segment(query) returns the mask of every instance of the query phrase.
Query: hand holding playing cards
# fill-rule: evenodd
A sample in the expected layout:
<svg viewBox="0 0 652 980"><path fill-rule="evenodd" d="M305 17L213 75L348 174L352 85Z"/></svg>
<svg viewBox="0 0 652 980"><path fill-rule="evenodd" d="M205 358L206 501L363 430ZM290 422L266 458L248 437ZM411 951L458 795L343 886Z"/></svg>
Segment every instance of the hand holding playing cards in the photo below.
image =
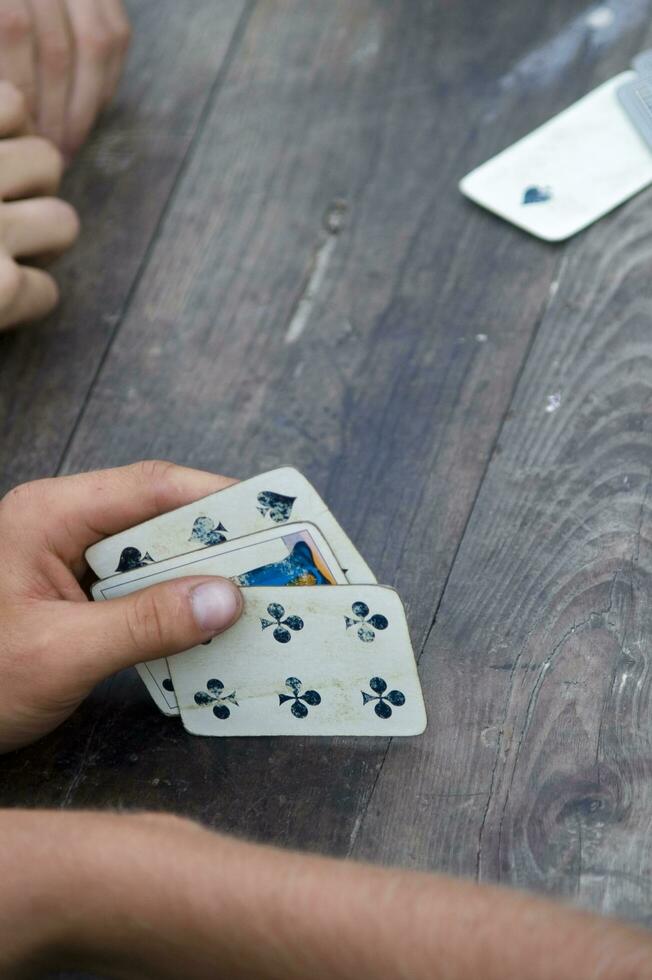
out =
<svg viewBox="0 0 652 980"><path fill-rule="evenodd" d="M86 139L98 114L111 99L117 86L130 40L130 27L122 0L3 0L0 4L0 77L13 83L23 93L38 132L52 140L68 155L75 153Z"/></svg>
<svg viewBox="0 0 652 980"><path fill-rule="evenodd" d="M0 330L46 315L57 304L58 292L54 279L42 269L23 264L23 259L53 255L66 249L74 242L78 232L78 219L72 207L59 199L47 196L57 192L62 172L62 159L58 150L44 139L27 135L28 123L25 99L10 83L0 82Z"/></svg>
<svg viewBox="0 0 652 980"><path fill-rule="evenodd" d="M73 711L98 681L118 670L144 660L177 653L210 639L233 623L241 613L241 593L230 581L216 577L191 577L163 583L130 596L92 605L79 584L85 571L84 550L102 538L229 485L231 479L157 462L30 483L14 489L0 503L0 671L4 680L0 689L0 751L7 751L29 743L52 730Z"/></svg>

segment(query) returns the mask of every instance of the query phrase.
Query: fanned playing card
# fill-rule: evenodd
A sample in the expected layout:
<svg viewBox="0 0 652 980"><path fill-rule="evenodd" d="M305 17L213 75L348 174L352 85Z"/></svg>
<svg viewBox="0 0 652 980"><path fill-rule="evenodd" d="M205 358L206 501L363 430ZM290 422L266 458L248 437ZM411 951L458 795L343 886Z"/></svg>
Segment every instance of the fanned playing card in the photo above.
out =
<svg viewBox="0 0 652 980"><path fill-rule="evenodd" d="M308 521L318 526L328 541L349 581L376 582L373 573L314 488L305 477L292 467L283 467L249 479L103 540L89 548L86 553L87 562L100 578L126 572L196 550L225 543L246 535L298 521Z"/></svg>
<svg viewBox="0 0 652 980"><path fill-rule="evenodd" d="M295 522L244 537L233 542L226 542L156 564L150 564L96 583L91 591L95 600L104 600L125 595L164 581L190 575L218 575L230 578L240 586L273 585L282 587L332 585L347 581L330 546L318 528L307 522ZM138 673L161 711L169 716L179 714L177 702L166 658L137 665Z"/></svg>
<svg viewBox="0 0 652 980"><path fill-rule="evenodd" d="M392 736L421 734L426 726L426 713L402 603L397 593L388 587L375 585L337 585L330 588L308 587L299 589L255 587L244 590L245 610L239 622L209 643L168 659L184 726L191 734L220 736L291 735L341 735Z"/></svg>
<svg viewBox="0 0 652 980"><path fill-rule="evenodd" d="M630 91L630 84L638 77L635 72L627 71L611 79L546 123L464 177L459 185L462 193L479 204L532 234L549 241L560 241L575 234L652 183L652 152L621 103L620 90Z"/></svg>

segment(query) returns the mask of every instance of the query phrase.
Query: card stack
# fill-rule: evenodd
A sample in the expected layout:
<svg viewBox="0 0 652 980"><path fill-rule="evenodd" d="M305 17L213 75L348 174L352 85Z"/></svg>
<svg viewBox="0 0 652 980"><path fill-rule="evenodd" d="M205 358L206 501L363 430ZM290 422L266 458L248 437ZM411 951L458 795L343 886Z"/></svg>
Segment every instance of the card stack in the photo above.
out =
<svg viewBox="0 0 652 980"><path fill-rule="evenodd" d="M85 553L90 568L101 578L91 590L96 601L109 600L170 579L191 575L218 575L230 578L244 589L244 613L235 625L209 642L172 657L139 664L137 670L159 709L168 716L178 715L190 734L220 736L285 735L416 735L426 728L426 714L403 605L393 588L376 584L375 576L311 484L295 468L282 467L237 484L99 542Z"/></svg>

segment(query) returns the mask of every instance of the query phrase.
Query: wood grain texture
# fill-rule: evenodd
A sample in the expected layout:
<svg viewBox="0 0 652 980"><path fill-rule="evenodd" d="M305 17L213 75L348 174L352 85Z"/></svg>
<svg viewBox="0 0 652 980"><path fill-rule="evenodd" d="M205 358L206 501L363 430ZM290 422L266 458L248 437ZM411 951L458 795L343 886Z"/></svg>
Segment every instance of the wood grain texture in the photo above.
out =
<svg viewBox="0 0 652 980"><path fill-rule="evenodd" d="M652 197L647 193L572 242L566 249L553 292L477 501L419 668L431 700L432 739L419 742L418 756L406 768L404 748L392 744L352 854L377 856L535 888L608 913L650 924L652 810L650 653L652 572L650 480L652 472L652 361L649 221L652 217Z"/></svg>
<svg viewBox="0 0 652 980"><path fill-rule="evenodd" d="M106 682L68 724L42 744L1 761L0 803L152 807L188 813L220 828L265 840L527 884L645 920L645 608L642 576L646 558L646 354L645 206L642 198L563 249L540 244L463 201L455 187L463 173L624 66L641 41L638 21L620 19L609 37L595 38L580 2L541 5L409 2L257 3L197 142L63 462L67 472L155 455L244 477L285 461L299 466L316 484L383 581L398 586L406 602L431 717L426 737L410 740L206 740L185 736L178 723L159 716L131 671ZM560 391L561 408L547 413L547 396Z"/></svg>
<svg viewBox="0 0 652 980"><path fill-rule="evenodd" d="M557 255L495 222L463 201L453 190L469 154L469 119L480 119L490 100L474 104L467 89L470 63L482 65L511 32L531 29L512 9L500 37L470 29L478 8L392 7L371 3L258 5L171 208L136 296L93 393L65 464L68 470L156 455L243 475L289 460L311 475L385 581L401 583L418 646L424 639L534 323L545 299ZM128 703L121 715L105 705L93 745L97 769L85 763L69 802L142 802L144 779L150 804L183 809L216 824L260 837L343 851L387 748L379 742L199 744L154 714L143 744L134 745ZM302 336L285 342L318 255L331 246L330 264ZM139 759L131 774L113 763L115 730L126 732L120 750ZM343 227L336 236L324 230L324 214L344 200ZM484 154L494 149L497 133L489 127ZM491 344L474 339L481 330L491 335ZM527 128L526 105L521 106L521 128Z"/></svg>
<svg viewBox="0 0 652 980"><path fill-rule="evenodd" d="M0 494L17 483L56 472L97 371L117 329L158 222L161 217L247 0L160 0L156 3L131 3L130 8L134 30L134 45L118 98L67 175L62 194L78 208L82 221L82 235L75 249L54 267L63 297L61 308L43 324L0 336Z"/></svg>

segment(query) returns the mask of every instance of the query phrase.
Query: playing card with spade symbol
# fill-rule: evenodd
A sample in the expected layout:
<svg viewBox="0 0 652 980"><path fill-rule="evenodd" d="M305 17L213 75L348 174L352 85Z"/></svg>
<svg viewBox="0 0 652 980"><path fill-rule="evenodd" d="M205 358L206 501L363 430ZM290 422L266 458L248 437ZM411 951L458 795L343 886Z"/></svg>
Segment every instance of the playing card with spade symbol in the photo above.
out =
<svg viewBox="0 0 652 980"><path fill-rule="evenodd" d="M484 207L534 235L549 241L560 241L578 232L652 183L652 152L623 107L619 91L630 88L637 75L628 70L609 80L552 119L465 176L460 183L462 193Z"/></svg>
<svg viewBox="0 0 652 980"><path fill-rule="evenodd" d="M184 727L191 734L217 736L294 735L332 735L391 736L420 734L426 727L426 714L403 606L397 593L389 587L376 585L337 585L327 588L308 586L301 588L253 587L243 590L245 608L241 619L230 629L206 644L168 659Z"/></svg>
<svg viewBox="0 0 652 980"><path fill-rule="evenodd" d="M372 583L376 580L371 570L345 533L315 489L304 476L292 467L282 467L244 481L105 539L89 548L86 553L86 561L100 579L209 547L224 544L245 535L281 526L290 522L309 521L320 528L334 552L340 567L350 582Z"/></svg>

